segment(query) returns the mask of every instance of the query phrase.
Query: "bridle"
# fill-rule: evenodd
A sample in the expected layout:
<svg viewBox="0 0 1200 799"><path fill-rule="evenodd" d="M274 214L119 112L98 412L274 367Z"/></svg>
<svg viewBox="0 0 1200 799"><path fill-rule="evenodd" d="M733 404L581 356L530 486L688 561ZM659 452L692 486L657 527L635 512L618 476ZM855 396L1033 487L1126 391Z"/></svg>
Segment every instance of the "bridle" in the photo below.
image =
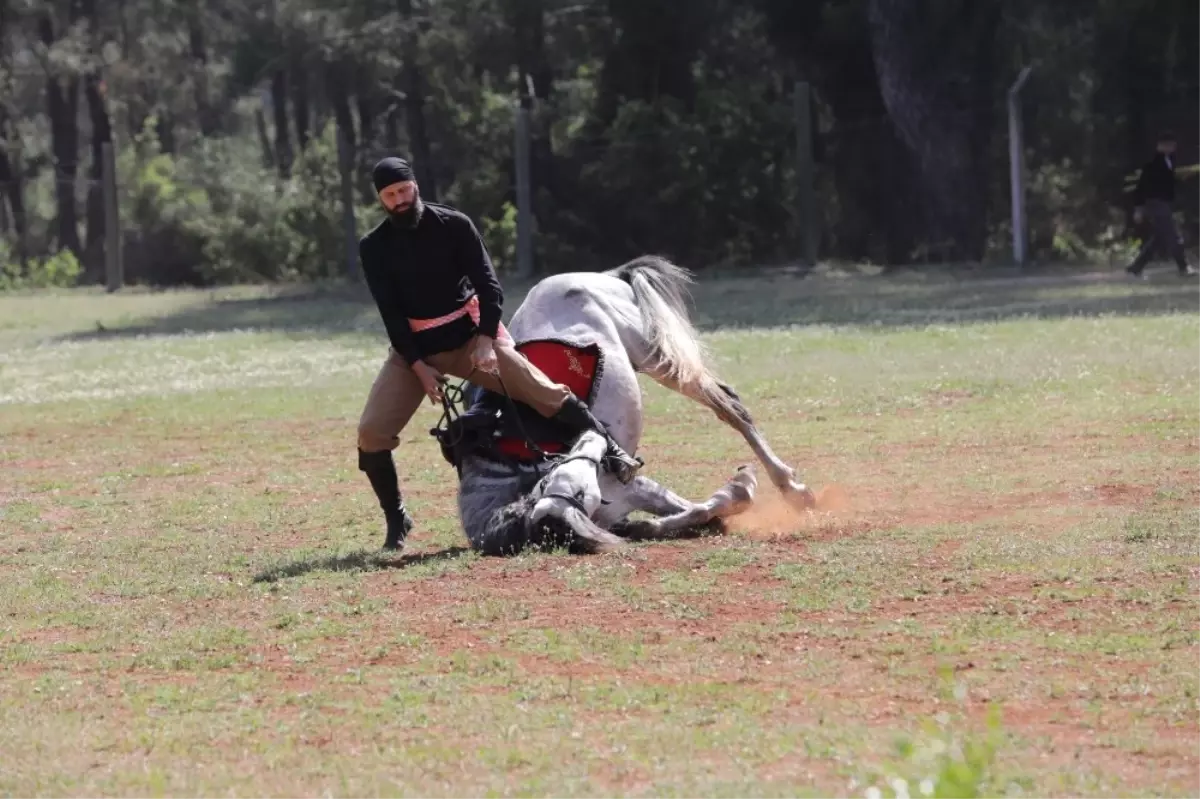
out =
<svg viewBox="0 0 1200 799"><path fill-rule="evenodd" d="M558 499L567 503L577 509L580 513L586 517L590 515L588 510L581 500L574 496L565 493L554 492L544 494L538 499Z"/></svg>
<svg viewBox="0 0 1200 799"><path fill-rule="evenodd" d="M533 465L537 478L534 484L534 489L546 479L552 471L563 465L576 461L586 461L596 466L598 470L603 468L603 456L597 457L584 453L573 453L551 454L546 452L534 441L525 428L516 407L501 378L496 374L509 410L515 420L526 445L538 456ZM431 433L436 434L441 431L447 431L454 427L453 422L461 416L458 406L465 406L464 388L469 381L463 379L455 386L443 375L440 379L443 389L441 404L443 411L438 423ZM549 492L541 495L539 499L559 499L574 507L585 516L590 516L589 511L576 496L560 492ZM449 442L451 448L457 447L463 434L460 430L460 438ZM514 463L508 463L514 473L520 474L520 468ZM601 499L601 505L611 504L609 500Z"/></svg>
<svg viewBox="0 0 1200 799"><path fill-rule="evenodd" d="M556 468L570 462L578 460L582 460L590 462L599 468L603 467L603 458L597 458L586 454L580 453L575 454L569 453L558 455L547 455L546 457L554 462Z"/></svg>
<svg viewBox="0 0 1200 799"><path fill-rule="evenodd" d="M508 392L503 380L498 373L494 375L498 381L509 412L516 423L526 446L537 456L533 463L533 467L539 481L545 478L552 469L575 460L586 460L595 464L598 469L603 467L603 458L599 459L583 454L564 453L556 454L547 453L534 441L525 428L515 404ZM443 375L438 378L443 388L441 402L443 411L436 426L429 433L440 438L439 433L452 429L456 420L462 415L457 406L465 406L464 394L468 379L463 379L456 385L450 385L448 378ZM448 446L455 448L461 443L463 434L460 427L459 437L448 442ZM509 464L516 474L521 470L514 464Z"/></svg>

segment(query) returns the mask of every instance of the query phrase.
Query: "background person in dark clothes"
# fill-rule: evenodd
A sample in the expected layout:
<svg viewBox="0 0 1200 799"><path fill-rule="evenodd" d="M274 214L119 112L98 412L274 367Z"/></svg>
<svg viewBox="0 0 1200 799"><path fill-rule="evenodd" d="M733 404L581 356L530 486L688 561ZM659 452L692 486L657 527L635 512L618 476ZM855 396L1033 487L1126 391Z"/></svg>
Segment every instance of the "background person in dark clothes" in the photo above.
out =
<svg viewBox="0 0 1200 799"><path fill-rule="evenodd" d="M387 525L385 548L398 549L414 524L402 500L393 454L400 434L426 396L435 404L443 398L441 375L454 375L493 392L502 392L572 429L608 432L567 386L553 382L516 350L501 322L503 293L484 244L469 217L446 205L422 202L411 167L400 158L384 158L373 169L373 183L388 217L360 241L360 257L365 279L380 312L390 343L389 353L370 390L358 427L359 468L367 475L384 512ZM620 449L609 436L609 464L618 478L627 483L641 464Z"/></svg>
<svg viewBox="0 0 1200 799"><path fill-rule="evenodd" d="M1148 234L1132 264L1126 268L1127 273L1140 278L1144 269L1159 246L1174 259L1180 275L1194 274L1195 270L1187 264L1182 239L1174 221L1172 205L1175 197L1175 158L1176 142L1174 134L1168 131L1159 135L1157 142L1157 154L1143 166L1134 194L1135 210L1135 221L1148 227Z"/></svg>

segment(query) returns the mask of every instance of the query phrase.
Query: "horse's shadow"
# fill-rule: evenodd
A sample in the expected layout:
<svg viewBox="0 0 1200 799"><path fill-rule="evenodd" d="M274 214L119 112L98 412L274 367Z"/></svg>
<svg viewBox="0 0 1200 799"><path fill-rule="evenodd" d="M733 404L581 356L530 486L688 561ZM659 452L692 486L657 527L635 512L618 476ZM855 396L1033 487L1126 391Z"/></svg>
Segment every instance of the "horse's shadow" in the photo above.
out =
<svg viewBox="0 0 1200 799"><path fill-rule="evenodd" d="M341 555L313 556L270 566L259 571L253 578L253 583L272 583L316 572L364 572L406 568L433 562L454 560L469 554L470 550L464 547L452 547L439 551L409 554L398 556L375 550L361 550Z"/></svg>

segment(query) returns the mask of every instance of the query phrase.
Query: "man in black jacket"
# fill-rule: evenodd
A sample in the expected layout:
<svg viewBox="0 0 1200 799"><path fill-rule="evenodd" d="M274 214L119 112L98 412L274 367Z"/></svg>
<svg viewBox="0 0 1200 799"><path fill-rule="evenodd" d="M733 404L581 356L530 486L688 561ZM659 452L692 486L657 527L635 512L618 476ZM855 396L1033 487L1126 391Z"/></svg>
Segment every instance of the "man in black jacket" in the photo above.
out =
<svg viewBox="0 0 1200 799"><path fill-rule="evenodd" d="M1181 237L1176 227L1172 211L1172 205L1175 195L1175 158L1176 142L1173 133L1167 131L1158 136L1156 155L1144 165L1134 192L1135 221L1148 224L1149 233L1133 262L1125 270L1138 279L1157 248L1161 246L1174 260L1181 276L1194 274L1195 270L1187 264Z"/></svg>
<svg viewBox="0 0 1200 799"><path fill-rule="evenodd" d="M446 205L422 202L411 167L404 160L389 156L374 166L373 183L388 217L360 241L359 249L364 277L380 313L390 342L389 354L371 388L358 425L359 468L366 474L384 512L387 525L385 548L399 549L413 524L403 502L393 456L400 434L426 396L433 404L442 401L442 375L452 375L531 406L541 415L577 430L595 429L607 435L606 429L568 387L552 381L518 352L501 323L503 292L483 242L469 217ZM642 464L623 451L610 437L609 464L618 478L627 483Z"/></svg>

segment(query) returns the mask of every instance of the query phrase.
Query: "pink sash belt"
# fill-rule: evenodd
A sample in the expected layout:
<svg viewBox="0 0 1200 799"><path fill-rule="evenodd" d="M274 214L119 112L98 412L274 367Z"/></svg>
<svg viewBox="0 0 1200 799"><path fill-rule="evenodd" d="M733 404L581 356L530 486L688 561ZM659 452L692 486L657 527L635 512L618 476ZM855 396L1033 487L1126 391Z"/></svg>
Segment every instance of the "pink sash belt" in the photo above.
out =
<svg viewBox="0 0 1200 799"><path fill-rule="evenodd" d="M477 327L480 319L480 305L477 295L473 295L464 306L442 316L430 319L408 319L410 329L414 332L421 332L442 326L465 316L469 315ZM502 322L498 327L498 339L502 340L511 341L511 338Z"/></svg>

